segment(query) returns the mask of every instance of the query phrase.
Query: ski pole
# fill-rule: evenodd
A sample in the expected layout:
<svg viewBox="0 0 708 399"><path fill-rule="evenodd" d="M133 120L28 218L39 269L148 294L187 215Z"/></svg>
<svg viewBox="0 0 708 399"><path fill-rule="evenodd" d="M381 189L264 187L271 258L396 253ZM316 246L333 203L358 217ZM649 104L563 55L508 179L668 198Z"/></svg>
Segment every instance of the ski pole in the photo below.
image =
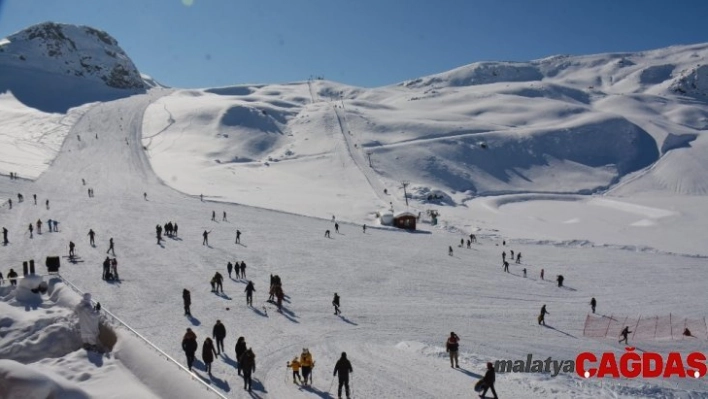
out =
<svg viewBox="0 0 708 399"><path fill-rule="evenodd" d="M335 377L336 376L333 376L328 390L327 392L330 393L332 388Z"/></svg>

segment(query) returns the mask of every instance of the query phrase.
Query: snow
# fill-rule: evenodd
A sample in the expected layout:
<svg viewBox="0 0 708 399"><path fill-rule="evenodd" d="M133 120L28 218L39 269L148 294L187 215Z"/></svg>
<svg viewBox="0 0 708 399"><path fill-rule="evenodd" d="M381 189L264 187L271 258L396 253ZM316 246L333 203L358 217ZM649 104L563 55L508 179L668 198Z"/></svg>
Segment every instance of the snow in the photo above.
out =
<svg viewBox="0 0 708 399"><path fill-rule="evenodd" d="M334 398L330 373L342 350L353 364L352 386L354 398L467 398L488 361L533 357L571 360L581 351L624 353L614 336L595 338L582 336L591 297L598 298L598 314L631 318L669 315L696 320L705 318L708 253L705 248L707 152L703 149L708 108L698 92L686 95L673 91L674 83L708 52L706 44L640 53L548 58L527 63L482 63L390 87L359 89L324 80L186 91L155 86L146 93L104 101L67 96L50 111L7 90L1 97L0 173L18 172L22 180L0 179L0 224L9 230L9 245L0 248L2 274L31 258L42 267L45 256L66 255L69 240L78 244L75 263L62 256L61 275L179 363L186 362L180 344L186 327L195 330L200 347L218 318L227 326L226 352L213 363L213 377L205 373L199 356L191 376L112 317L104 316L101 324L115 343L104 355L82 349L74 308L82 297L63 281L50 276L46 295L26 290L38 281L23 280L20 288L0 287L0 398L180 398L215 397L202 382L228 398ZM574 374L503 374L496 375L500 398L696 398L708 395L705 379L583 380ZM255 283L254 308L245 305L244 279L225 278L223 295L209 292L209 279L235 260L247 262L247 277ZM232 348L240 335L256 353L257 366L252 394L243 391ZM301 388L291 383L285 363L307 346L316 361L313 389ZM692 340L637 338L638 348L659 353L705 351L707 335ZM376 210L397 213L440 212L436 227L423 215L414 232L376 225ZM101 265L111 236L115 241L121 281L101 281ZM280 274L286 296L283 314L265 302L270 274ZM460 369L450 369L443 343L451 330L461 336ZM25 235L28 223L49 218L59 221L59 232ZM156 243L154 227L170 221L179 223L179 236ZM523 262L501 272L501 251L523 253ZM183 316L181 290L191 290L193 318ZM335 316L330 305L334 291L340 294L343 316ZM542 304L548 306L547 327L537 326L536 316ZM456 245L473 232L480 241L469 249ZM31 89L31 76L51 78L37 71L18 76ZM26 201L9 206L4 200L23 192ZM87 230L96 230L97 247L88 245ZM340 226L327 240L322 233L333 228L332 215ZM209 245L202 245L201 232L210 230ZM563 289L553 282L560 273L566 278ZM236 228L242 232L241 244L234 244ZM407 184L409 206L403 196L403 183ZM95 82L83 87L98 90Z"/></svg>

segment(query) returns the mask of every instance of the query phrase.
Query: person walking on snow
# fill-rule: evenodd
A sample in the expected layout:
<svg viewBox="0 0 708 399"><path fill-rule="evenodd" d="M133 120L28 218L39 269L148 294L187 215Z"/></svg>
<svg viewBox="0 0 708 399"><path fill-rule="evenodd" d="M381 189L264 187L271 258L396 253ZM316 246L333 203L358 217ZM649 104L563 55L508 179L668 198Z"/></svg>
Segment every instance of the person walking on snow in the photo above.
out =
<svg viewBox="0 0 708 399"><path fill-rule="evenodd" d="M218 356L224 350L224 346L223 342L226 335L226 331L225 327L220 320L217 320L213 328L213 337L216 341L216 351Z"/></svg>
<svg viewBox="0 0 708 399"><path fill-rule="evenodd" d="M367 229L366 224L365 224L361 227L363 227L363 233L366 233L366 227Z"/></svg>
<svg viewBox="0 0 708 399"><path fill-rule="evenodd" d="M41 220L38 219L36 223L37 229L38 234L42 234L41 230L42 224Z"/></svg>
<svg viewBox="0 0 708 399"><path fill-rule="evenodd" d="M206 229L203 233L203 245L209 245L208 242L208 235L209 235L211 231L206 231Z"/></svg>
<svg viewBox="0 0 708 399"><path fill-rule="evenodd" d="M115 256L114 245L114 244L112 236L109 240L109 247L106 253L108 254L110 251L114 257Z"/></svg>
<svg viewBox="0 0 708 399"><path fill-rule="evenodd" d="M346 352L342 352L341 356L335 365L334 369L333 376L338 376L338 398L341 399L342 397L342 388L344 386L347 399L351 398L350 394L349 381L349 374L353 372L351 364L347 358Z"/></svg>
<svg viewBox="0 0 708 399"><path fill-rule="evenodd" d="M252 281L249 281L246 287L245 288L247 303L247 305L252 306L253 294L256 291Z"/></svg>
<svg viewBox="0 0 708 399"><path fill-rule="evenodd" d="M334 307L334 314L337 315L341 314L341 311L339 310L340 304L340 298L338 294L336 293L334 293L334 298L332 302L332 303Z"/></svg>
<svg viewBox="0 0 708 399"><path fill-rule="evenodd" d="M620 336L623 338L618 341L620 344L623 340L625 343L626 344L628 344L628 334L632 333L629 331L629 327L627 326L626 325L622 331L621 330Z"/></svg>
<svg viewBox="0 0 708 399"><path fill-rule="evenodd" d="M502 253L502 258L503 262L505 261L506 257L506 253L504 250Z"/></svg>
<svg viewBox="0 0 708 399"><path fill-rule="evenodd" d="M244 389L250 392L252 383L252 373L256 371L256 366L255 357L256 357L251 348L249 347L239 360L239 364L240 364L243 375L244 383Z"/></svg>
<svg viewBox="0 0 708 399"><path fill-rule="evenodd" d="M509 273L509 263L507 261L503 261L503 271Z"/></svg>
<svg viewBox="0 0 708 399"><path fill-rule="evenodd" d="M487 390L491 389L493 396L494 394L494 399L498 399L498 397L494 387L495 381L495 372L493 364L489 361L487 364L487 371L482 379L484 388L482 392L479 396L480 398L484 398L486 394Z"/></svg>
<svg viewBox="0 0 708 399"><path fill-rule="evenodd" d="M191 295L190 291L185 288L184 290L183 288L183 303L184 307L185 315L190 316L191 316L190 308L191 304Z"/></svg>
<svg viewBox="0 0 708 399"><path fill-rule="evenodd" d="M239 337L235 346L235 348L236 360L239 362L237 367L238 371L238 375L242 375L242 370L240 360L242 356L246 351L247 350L247 346L245 340L246 339L243 336Z"/></svg>
<svg viewBox="0 0 708 399"><path fill-rule="evenodd" d="M227 271L230 278L231 278L233 267L232 263L229 261L227 264Z"/></svg>
<svg viewBox="0 0 708 399"><path fill-rule="evenodd" d="M188 328L183 338L182 343L182 348L187 358L187 364L189 371L192 371L192 366L195 358L195 354L198 348L197 337L195 333L190 329L192 328Z"/></svg>
<svg viewBox="0 0 708 399"><path fill-rule="evenodd" d="M223 211L222 221L227 221L226 213L227 212Z"/></svg>
<svg viewBox="0 0 708 399"><path fill-rule="evenodd" d="M593 315L595 312L595 311L597 303L595 298L593 297L590 302L591 307Z"/></svg>
<svg viewBox="0 0 708 399"><path fill-rule="evenodd" d="M93 247L95 247L95 232L91 229L90 229L87 235L90 237L90 245Z"/></svg>
<svg viewBox="0 0 708 399"><path fill-rule="evenodd" d="M246 266L245 261L242 260L240 263L240 266L241 278L246 278Z"/></svg>
<svg viewBox="0 0 708 399"><path fill-rule="evenodd" d="M215 292L219 292L223 293L223 276L218 272L216 272L213 278L215 282Z"/></svg>
<svg viewBox="0 0 708 399"><path fill-rule="evenodd" d="M544 304L541 309L540 313L538 317L538 322L540 326L541 324L545 326L545 316L546 314L550 314L546 309L546 305Z"/></svg>
<svg viewBox="0 0 708 399"><path fill-rule="evenodd" d="M215 216L215 211L212 211L212 216L211 220L213 221L216 221Z"/></svg>
<svg viewBox="0 0 708 399"><path fill-rule="evenodd" d="M520 251L517 255L516 259L516 263L519 264L521 263L521 254Z"/></svg>
<svg viewBox="0 0 708 399"><path fill-rule="evenodd" d="M2 230L3 238L3 245L8 245L9 241L8 240L8 231L4 226Z"/></svg>
<svg viewBox="0 0 708 399"><path fill-rule="evenodd" d="M212 375L211 370L211 365L214 360L214 358L217 354L214 348L213 342L211 338L207 337L204 342L202 348L202 359L204 362L207 373L211 376Z"/></svg>
<svg viewBox="0 0 708 399"><path fill-rule="evenodd" d="M240 243L240 238L241 234L240 230L237 229L236 232L236 238L235 243L238 244Z"/></svg>
<svg viewBox="0 0 708 399"><path fill-rule="evenodd" d="M33 225L31 222L29 225L28 231L29 230L31 240L33 237Z"/></svg>
<svg viewBox="0 0 708 399"><path fill-rule="evenodd" d="M453 332L451 332L449 337L446 343L446 350L449 354L451 365L451 367L455 368L459 368L458 349L459 351L459 337Z"/></svg>
<svg viewBox="0 0 708 399"><path fill-rule="evenodd" d="M326 230L324 236L326 238L331 238L330 235L330 230Z"/></svg>
<svg viewBox="0 0 708 399"><path fill-rule="evenodd" d="M72 258L75 256L75 244L71 241L70 240L69 247L69 257Z"/></svg>
<svg viewBox="0 0 708 399"><path fill-rule="evenodd" d="M453 256L453 250L451 246L449 246L449 248L448 252L449 256Z"/></svg>
<svg viewBox="0 0 708 399"><path fill-rule="evenodd" d="M335 223L335 232L338 233L339 233L339 224L337 223Z"/></svg>

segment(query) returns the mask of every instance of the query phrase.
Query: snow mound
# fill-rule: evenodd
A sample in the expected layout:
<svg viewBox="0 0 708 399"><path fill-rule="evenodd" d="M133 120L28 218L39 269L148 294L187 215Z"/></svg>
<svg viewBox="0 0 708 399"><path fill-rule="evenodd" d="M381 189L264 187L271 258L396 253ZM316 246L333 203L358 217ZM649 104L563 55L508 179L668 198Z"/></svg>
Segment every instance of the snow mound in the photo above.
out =
<svg viewBox="0 0 708 399"><path fill-rule="evenodd" d="M671 84L671 89L675 92L703 99L708 98L708 65L703 65L697 64L699 65L682 72L678 78Z"/></svg>
<svg viewBox="0 0 708 399"><path fill-rule="evenodd" d="M461 67L450 71L418 79L403 83L403 86L411 88L417 88L425 86L445 86L456 87L488 84L500 82L520 82L539 81L544 78L537 67L528 63L500 62L480 62Z"/></svg>
<svg viewBox="0 0 708 399"><path fill-rule="evenodd" d="M54 373L38 371L35 367L29 366L10 360L0 359L0 399L11 399L15 398L32 399L63 398L61 399L91 399L90 395L70 381Z"/></svg>

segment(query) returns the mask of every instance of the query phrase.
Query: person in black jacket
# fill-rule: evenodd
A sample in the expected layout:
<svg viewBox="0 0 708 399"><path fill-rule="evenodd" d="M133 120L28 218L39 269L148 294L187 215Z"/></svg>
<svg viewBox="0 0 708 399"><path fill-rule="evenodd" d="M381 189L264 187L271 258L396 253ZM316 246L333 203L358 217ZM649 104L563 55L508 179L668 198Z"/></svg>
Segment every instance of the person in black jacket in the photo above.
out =
<svg viewBox="0 0 708 399"><path fill-rule="evenodd" d="M246 339L242 336L238 338L235 348L236 358L238 362L239 360L238 367L238 375L242 375L242 369L241 364L239 359L241 359L242 355L246 352L247 348L245 340Z"/></svg>
<svg viewBox="0 0 708 399"><path fill-rule="evenodd" d="M338 294L336 293L334 293L334 297L332 303L334 307L334 314L337 315L341 314L341 311L339 310L340 304L340 298Z"/></svg>
<svg viewBox="0 0 708 399"><path fill-rule="evenodd" d="M186 355L187 359L187 364L189 371L191 371L195 356L198 346L196 334L189 328L187 328L187 331L184 336L182 342L182 347Z"/></svg>
<svg viewBox="0 0 708 399"><path fill-rule="evenodd" d="M595 298L593 297L590 302L591 307L593 315L595 313L597 302Z"/></svg>
<svg viewBox="0 0 708 399"><path fill-rule="evenodd" d="M214 357L216 354L213 343L211 339L207 337L204 342L202 348L202 360L204 361L206 370L210 376L212 375L211 370L211 365L214 361Z"/></svg>
<svg viewBox="0 0 708 399"><path fill-rule="evenodd" d="M446 350L449 354L451 365L451 367L459 368L459 357L458 359L459 342L460 338L453 332L451 332L449 337L446 343Z"/></svg>
<svg viewBox="0 0 708 399"><path fill-rule="evenodd" d="M241 371L243 372L244 386L245 390L251 391L252 378L251 377L252 373L256 371L255 355L250 347L249 347L239 360L239 363L241 367Z"/></svg>
<svg viewBox="0 0 708 399"><path fill-rule="evenodd" d="M494 385L495 381L495 371L492 363L488 361L487 366L487 370L482 380L484 381L484 388L482 392L479 396L481 398L485 397L485 395L488 389L491 389L493 395L495 399L498 399L497 393L496 393Z"/></svg>
<svg viewBox="0 0 708 399"><path fill-rule="evenodd" d="M344 385L347 398L350 398L349 378L349 374L353 372L351 364L347 358L346 352L342 352L340 359L337 362L334 368L334 376L339 376L338 381L339 381L338 390L338 398L342 399L342 388Z"/></svg>
<svg viewBox="0 0 708 399"><path fill-rule="evenodd" d="M256 291L252 281L249 281L245 289L247 302L247 305L252 306L253 294Z"/></svg>
<svg viewBox="0 0 708 399"><path fill-rule="evenodd" d="M189 290L185 289L183 289L183 298L185 315L191 316L190 308L191 304L191 295Z"/></svg>
<svg viewBox="0 0 708 399"><path fill-rule="evenodd" d="M225 326L218 319L213 329L213 337L216 341L217 356L224 350L223 342L226 335L226 331Z"/></svg>

